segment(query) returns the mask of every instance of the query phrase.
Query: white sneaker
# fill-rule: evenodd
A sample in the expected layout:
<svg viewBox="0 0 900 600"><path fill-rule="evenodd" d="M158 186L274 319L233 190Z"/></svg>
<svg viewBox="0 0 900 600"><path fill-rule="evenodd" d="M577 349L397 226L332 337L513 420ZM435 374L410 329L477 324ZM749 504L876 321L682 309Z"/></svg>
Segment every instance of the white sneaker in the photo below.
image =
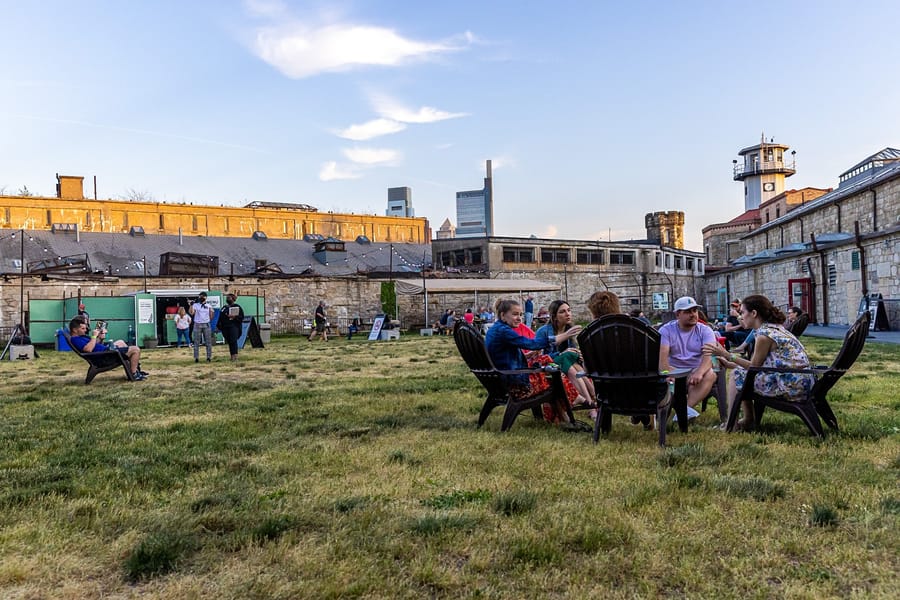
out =
<svg viewBox="0 0 900 600"><path fill-rule="evenodd" d="M691 407L687 407L687 412L688 422L692 421L700 416L700 413ZM677 413L673 418L673 422L677 422Z"/></svg>

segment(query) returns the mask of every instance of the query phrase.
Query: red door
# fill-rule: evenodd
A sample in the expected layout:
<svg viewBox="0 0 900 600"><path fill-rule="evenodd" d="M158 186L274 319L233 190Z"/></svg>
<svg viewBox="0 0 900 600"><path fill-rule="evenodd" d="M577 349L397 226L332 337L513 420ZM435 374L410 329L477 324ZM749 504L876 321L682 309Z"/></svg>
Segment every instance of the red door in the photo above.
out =
<svg viewBox="0 0 900 600"><path fill-rule="evenodd" d="M809 313L812 307L811 290L811 281L808 277L804 279L790 279L788 283L789 285L789 295L788 306L798 306L804 313Z"/></svg>

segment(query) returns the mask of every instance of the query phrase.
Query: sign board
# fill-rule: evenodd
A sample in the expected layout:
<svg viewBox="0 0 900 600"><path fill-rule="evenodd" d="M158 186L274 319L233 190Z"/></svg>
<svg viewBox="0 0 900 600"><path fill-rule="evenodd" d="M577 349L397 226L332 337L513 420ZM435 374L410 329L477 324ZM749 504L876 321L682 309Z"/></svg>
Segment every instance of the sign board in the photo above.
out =
<svg viewBox="0 0 900 600"><path fill-rule="evenodd" d="M667 292L663 292L659 293L652 293L652 306L653 310L669 310L669 298Z"/></svg>
<svg viewBox="0 0 900 600"><path fill-rule="evenodd" d="M872 293L867 297L863 297L860 301L857 317L868 311L870 316L869 327L869 331L876 331L889 330L889 324L882 294L878 293Z"/></svg>
<svg viewBox="0 0 900 600"><path fill-rule="evenodd" d="M385 319L385 315L377 315L374 319L368 340L369 341L375 341L379 339L381 330Z"/></svg>
<svg viewBox="0 0 900 600"><path fill-rule="evenodd" d="M147 324L154 322L154 300L151 298L140 298L138 301L138 323Z"/></svg>

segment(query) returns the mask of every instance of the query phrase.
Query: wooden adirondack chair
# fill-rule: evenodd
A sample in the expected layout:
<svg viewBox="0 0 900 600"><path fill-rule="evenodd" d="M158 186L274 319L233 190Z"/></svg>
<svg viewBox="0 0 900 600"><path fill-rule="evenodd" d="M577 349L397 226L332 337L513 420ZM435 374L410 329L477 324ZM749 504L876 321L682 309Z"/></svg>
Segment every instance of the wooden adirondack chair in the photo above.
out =
<svg viewBox="0 0 900 600"><path fill-rule="evenodd" d="M612 414L632 416L656 416L660 445L664 447L666 438L666 423L670 408L674 408L678 418L678 425L682 432L687 432L686 380L689 370L685 369L673 373L661 374L658 370L660 343L660 332L628 315L615 314L602 316L588 325L578 336L578 343L582 353L587 374L594 382L599 408L592 437L596 443L601 432L608 434L611 429ZM667 381L671 377L675 378L675 393L670 390Z"/></svg>
<svg viewBox="0 0 900 600"><path fill-rule="evenodd" d="M845 335L843 344L831 366L818 366L806 369L777 368L773 367L752 367L748 369L744 385L730 409L726 429L730 432L734 430L740 406L743 400L749 400L753 403L756 426L760 423L766 407L797 415L802 419L813 435L824 437L824 431L819 417L833 430L839 430L837 420L826 398L827 394L834 385L851 367L862 351L868 334L870 315L866 312L858 318ZM808 394L790 397L769 397L756 394L753 384L758 373L773 373L802 373L811 374L816 377L816 382Z"/></svg>
<svg viewBox="0 0 900 600"><path fill-rule="evenodd" d="M72 342L69 332L62 328L61 332L72 351L90 364L86 377L85 384L90 384L96 375L108 371L121 367L125 370L126 376L129 381L133 381L134 377L127 360L123 354L116 350L111 350L89 353L78 351Z"/></svg>
<svg viewBox="0 0 900 600"><path fill-rule="evenodd" d="M479 415L478 427L482 426L494 408L506 405L500 431L507 431L521 412L530 408L536 420L542 419L541 404L548 403L553 405L561 418L564 413L573 421L575 421L567 401L559 370L543 369L499 370L493 364L487 352L483 336L474 326L459 319L454 328L454 340L462 358L487 392L487 397ZM549 389L529 397L521 399L511 398L509 394L508 376L527 374L543 370L551 380Z"/></svg>

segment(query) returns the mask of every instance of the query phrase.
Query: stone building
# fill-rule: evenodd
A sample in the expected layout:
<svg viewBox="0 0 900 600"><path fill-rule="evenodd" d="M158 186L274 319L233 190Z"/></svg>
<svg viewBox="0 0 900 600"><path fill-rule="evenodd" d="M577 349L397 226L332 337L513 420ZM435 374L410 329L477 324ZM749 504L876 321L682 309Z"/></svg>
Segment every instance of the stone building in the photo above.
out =
<svg viewBox="0 0 900 600"><path fill-rule="evenodd" d="M481 238L438 239L432 242L434 269L463 276L508 279L533 279L560 284L561 296L570 301L577 319L586 320L590 318L584 302L596 290L610 290L619 295L625 310L639 308L650 314L668 312L677 297L684 295L698 295L703 289L704 258L701 253L659 243L660 228L671 228L668 240L683 240L683 213L655 213L646 217L648 239L616 242L607 242L494 236ZM536 305L547 304L556 297L538 295Z"/></svg>
<svg viewBox="0 0 900 600"><path fill-rule="evenodd" d="M803 202L786 213L765 222L742 235L735 234L734 243L739 244L725 267L707 274L706 304L723 312L729 298L761 292L782 307L796 305L809 312L813 321L822 324L849 324L855 319L865 298L880 293L892 329L900 326L900 150L887 148L859 162L840 175L838 188Z"/></svg>
<svg viewBox="0 0 900 600"><path fill-rule="evenodd" d="M243 207L197 205L140 201L91 199L84 196L83 177L57 175L57 197L0 196L0 228L51 231L61 229L77 229L82 232L128 233L134 227L151 234L229 237L249 237L260 231L268 238L300 240L309 235L351 240L364 236L374 242L392 242L429 243L431 235L427 220L423 218L356 214L323 213L309 205L272 202L253 202Z"/></svg>

